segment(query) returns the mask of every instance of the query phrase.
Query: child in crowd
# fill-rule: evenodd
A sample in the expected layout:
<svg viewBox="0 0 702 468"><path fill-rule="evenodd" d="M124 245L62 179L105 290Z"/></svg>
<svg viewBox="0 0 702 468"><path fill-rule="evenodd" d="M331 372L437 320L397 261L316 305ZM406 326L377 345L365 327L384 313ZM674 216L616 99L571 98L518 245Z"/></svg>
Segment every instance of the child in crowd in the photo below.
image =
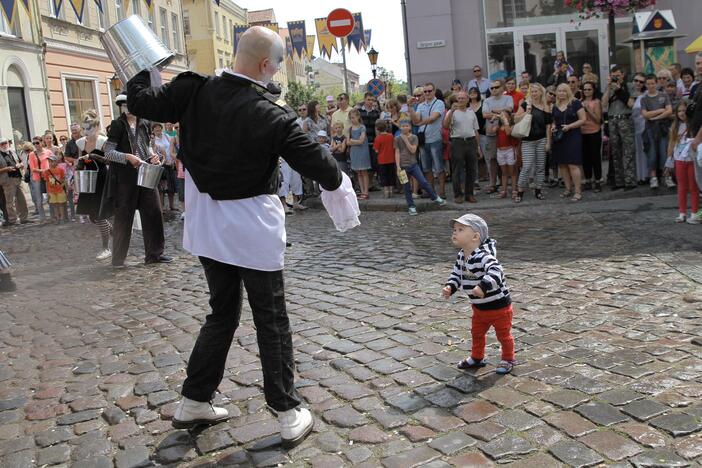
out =
<svg viewBox="0 0 702 468"><path fill-rule="evenodd" d="M52 209L54 215L54 219L57 225L65 220L66 208L66 177L65 170L59 166L58 157L52 154L48 157L49 163L49 168L44 174L46 181L49 205Z"/></svg>
<svg viewBox="0 0 702 468"><path fill-rule="evenodd" d="M321 130L317 132L317 141L326 153L331 156L331 147L328 141L329 141L327 132L323 130Z"/></svg>
<svg viewBox="0 0 702 468"><path fill-rule="evenodd" d="M446 299L459 290L466 291L470 299L473 312L471 326L472 347L470 356L457 364L458 369L467 369L483 367L488 363L484 358L486 343L486 335L491 326L495 328L496 336L502 347L502 358L496 370L497 374L508 374L515 364L514 339L511 333L513 309L509 292L502 267L496 257L496 241L490 238L486 222L477 215L466 214L451 221L453 244L460 248L453 270L442 292Z"/></svg>
<svg viewBox="0 0 702 468"><path fill-rule="evenodd" d="M395 185L396 173L394 142L394 137L388 131L387 121L378 119L375 124L376 134L373 147L378 156L378 172L380 183L383 188L384 194L384 198L391 198L393 189Z"/></svg>
<svg viewBox="0 0 702 468"><path fill-rule="evenodd" d="M507 194L508 178L511 178L512 186L512 196L514 200L519 196L516 181L516 158L514 148L516 145L515 139L510 136L513 124L512 113L508 110L504 110L500 115L500 126L497 132L496 143L497 150L496 155L497 163L500 167L501 173L501 180L502 190L499 194L499 198L506 198Z"/></svg>
<svg viewBox="0 0 702 468"><path fill-rule="evenodd" d="M350 149L351 169L357 173L359 187L361 192L358 196L359 199L368 199L369 185L369 171L371 167L370 153L366 133L366 128L362 122L360 111L354 108L349 112L350 126L347 144Z"/></svg>
<svg viewBox="0 0 702 468"><path fill-rule="evenodd" d="M401 94L396 97L397 102L400 106L400 113L408 114L409 113L408 108L408 100L407 95L403 94Z"/></svg>
<svg viewBox="0 0 702 468"><path fill-rule="evenodd" d="M410 182L408 176L412 176L416 179L423 190L425 190L432 200L440 206L446 205L446 201L437 195L428 183L417 162L417 158L418 140L417 136L411 133L412 128L410 120L402 119L400 123L401 134L394 139L395 157L395 161L398 172L398 176L404 187L405 194L409 215L417 215L418 213L415 205Z"/></svg>
<svg viewBox="0 0 702 468"><path fill-rule="evenodd" d="M75 221L75 198L76 194L74 192L74 169L73 164L67 161L63 153L58 154L59 166L65 171L65 181L67 204L68 211L67 216L68 220Z"/></svg>
<svg viewBox="0 0 702 468"><path fill-rule="evenodd" d="M671 161L674 165L677 182L677 193L679 214L675 221L679 223L699 224L702 220L702 213L699 209L699 196L698 187L695 180L695 171L691 146L692 139L689 134L686 115L687 105L685 101L680 101L675 109L675 118L669 134L668 153L668 161L665 166L670 166ZM687 200L688 193L690 197L691 214L686 218Z"/></svg>
<svg viewBox="0 0 702 468"><path fill-rule="evenodd" d="M341 171L349 174L349 167L347 159L346 144L346 138L343 133L343 122L336 122L333 126L330 146L332 155Z"/></svg>

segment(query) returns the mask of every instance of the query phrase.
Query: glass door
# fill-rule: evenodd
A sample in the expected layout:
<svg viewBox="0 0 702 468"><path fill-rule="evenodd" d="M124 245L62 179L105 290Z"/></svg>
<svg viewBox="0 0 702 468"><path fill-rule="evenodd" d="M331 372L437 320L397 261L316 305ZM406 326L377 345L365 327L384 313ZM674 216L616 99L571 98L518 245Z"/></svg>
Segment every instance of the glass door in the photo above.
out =
<svg viewBox="0 0 702 468"><path fill-rule="evenodd" d="M546 83L554 71L554 65L557 51L561 49L559 47L560 33L556 30L544 32L542 27L539 31L520 31L515 42L516 47L517 63L517 76L524 71L529 72L533 81L546 85Z"/></svg>
<svg viewBox="0 0 702 468"><path fill-rule="evenodd" d="M607 51L605 37L600 36L601 31L597 29L579 30L565 31L565 48L568 61L575 71L578 76L583 76L583 65L588 63L591 67L591 71L602 81L602 76L606 76L607 71L606 58Z"/></svg>

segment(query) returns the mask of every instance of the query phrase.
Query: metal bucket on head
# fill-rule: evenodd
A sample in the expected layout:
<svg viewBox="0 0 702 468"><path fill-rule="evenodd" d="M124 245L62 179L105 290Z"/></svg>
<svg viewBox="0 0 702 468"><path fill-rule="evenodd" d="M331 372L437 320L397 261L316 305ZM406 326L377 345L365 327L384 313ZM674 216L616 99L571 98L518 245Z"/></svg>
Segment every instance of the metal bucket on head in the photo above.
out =
<svg viewBox="0 0 702 468"><path fill-rule="evenodd" d="M84 169L75 171L74 178L77 192L82 193L91 194L96 193L96 189L99 170L97 163L92 161L95 166L95 170Z"/></svg>
<svg viewBox="0 0 702 468"><path fill-rule="evenodd" d="M138 172L137 185L150 189L154 189L157 187L162 175L163 170L163 166L150 164L146 162L143 162L139 167Z"/></svg>
<svg viewBox="0 0 702 468"><path fill-rule="evenodd" d="M123 85L140 72L155 67L160 69L168 65L176 55L167 48L154 32L148 27L142 18L135 14L116 23L100 35L100 40Z"/></svg>

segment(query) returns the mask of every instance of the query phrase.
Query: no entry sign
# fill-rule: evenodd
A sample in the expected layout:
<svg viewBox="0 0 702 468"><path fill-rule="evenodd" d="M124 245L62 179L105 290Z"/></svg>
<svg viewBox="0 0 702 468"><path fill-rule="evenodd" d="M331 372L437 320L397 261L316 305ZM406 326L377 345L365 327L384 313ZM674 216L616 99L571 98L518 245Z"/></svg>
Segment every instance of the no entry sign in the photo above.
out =
<svg viewBox="0 0 702 468"><path fill-rule="evenodd" d="M339 8L329 13L327 17L327 27L329 32L336 37L346 37L353 31L354 25L354 19L352 13L345 9Z"/></svg>

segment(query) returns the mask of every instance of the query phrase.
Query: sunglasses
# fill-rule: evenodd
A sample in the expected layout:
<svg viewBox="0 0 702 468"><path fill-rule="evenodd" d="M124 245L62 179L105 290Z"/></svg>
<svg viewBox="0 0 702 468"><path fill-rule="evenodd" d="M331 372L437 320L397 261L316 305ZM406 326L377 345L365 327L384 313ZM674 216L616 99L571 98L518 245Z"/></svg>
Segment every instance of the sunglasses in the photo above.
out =
<svg viewBox="0 0 702 468"><path fill-rule="evenodd" d="M551 92L548 92L548 95L551 96L555 96L555 93Z"/></svg>
<svg viewBox="0 0 702 468"><path fill-rule="evenodd" d="M307 111L307 108L299 108L298 111Z"/></svg>
<svg viewBox="0 0 702 468"><path fill-rule="evenodd" d="M32 143L35 145L41 145L41 142L37 141Z"/></svg>
<svg viewBox="0 0 702 468"><path fill-rule="evenodd" d="M489 90L497 90L501 88L500 86L494 86L489 88L491 89Z"/></svg>
<svg viewBox="0 0 702 468"><path fill-rule="evenodd" d="M632 80L636 83L642 84L646 82L644 80L640 80L634 79L636 80Z"/></svg>
<svg viewBox="0 0 702 468"><path fill-rule="evenodd" d="M481 69L474 69L473 72L476 73L481 72Z"/></svg>
<svg viewBox="0 0 702 468"><path fill-rule="evenodd" d="M424 90L423 93L425 94L429 94L435 91L432 89L430 90Z"/></svg>

